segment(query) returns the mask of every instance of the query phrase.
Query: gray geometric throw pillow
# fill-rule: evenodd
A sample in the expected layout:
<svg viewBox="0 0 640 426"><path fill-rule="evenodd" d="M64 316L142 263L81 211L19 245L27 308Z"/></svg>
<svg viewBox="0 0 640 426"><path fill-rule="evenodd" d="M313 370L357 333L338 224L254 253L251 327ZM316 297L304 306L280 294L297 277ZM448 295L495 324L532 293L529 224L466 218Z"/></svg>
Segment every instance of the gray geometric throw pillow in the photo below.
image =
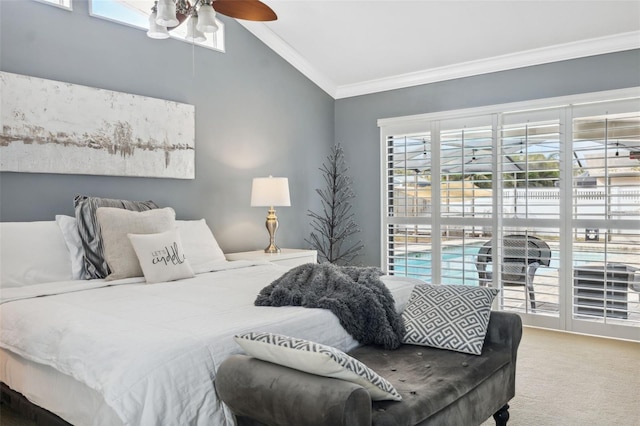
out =
<svg viewBox="0 0 640 426"><path fill-rule="evenodd" d="M415 285L407 305L402 315L406 328L406 332L402 343L434 347L478 355L481 355L491 310L491 303L500 290L486 287L476 287L460 285L425 285Z"/></svg>

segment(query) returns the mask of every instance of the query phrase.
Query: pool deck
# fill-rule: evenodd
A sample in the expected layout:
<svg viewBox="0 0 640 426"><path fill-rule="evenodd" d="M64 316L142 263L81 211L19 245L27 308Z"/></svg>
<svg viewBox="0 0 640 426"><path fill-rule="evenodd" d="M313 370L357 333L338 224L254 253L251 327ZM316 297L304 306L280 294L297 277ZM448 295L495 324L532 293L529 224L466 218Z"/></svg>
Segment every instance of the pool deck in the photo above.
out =
<svg viewBox="0 0 640 426"><path fill-rule="evenodd" d="M559 298L560 280L558 268L539 267L534 280L534 288L536 299L536 310L532 312L530 304L526 298L525 286L511 286L503 288L503 308L508 311L533 313L540 315L559 316ZM626 309L627 313L626 319L612 318L607 315L606 322L636 326L640 327L640 291L640 270L635 275L635 281L630 282L627 290ZM615 263L623 264L640 269L640 256L640 252L629 251L628 254L618 249L612 243L607 246L609 251L615 252ZM585 253L598 253L598 246L591 243L579 243L574 243L574 247ZM410 246L411 252L431 252L431 244L416 244ZM603 316L589 316L576 314L576 317L598 321L603 321ZM551 241L549 244L553 252L558 250L559 243ZM448 240L446 246L457 246L456 241ZM629 246L618 245L628 250ZM592 263L602 265L601 261ZM462 246L463 240L458 244ZM402 253L399 249L395 251Z"/></svg>

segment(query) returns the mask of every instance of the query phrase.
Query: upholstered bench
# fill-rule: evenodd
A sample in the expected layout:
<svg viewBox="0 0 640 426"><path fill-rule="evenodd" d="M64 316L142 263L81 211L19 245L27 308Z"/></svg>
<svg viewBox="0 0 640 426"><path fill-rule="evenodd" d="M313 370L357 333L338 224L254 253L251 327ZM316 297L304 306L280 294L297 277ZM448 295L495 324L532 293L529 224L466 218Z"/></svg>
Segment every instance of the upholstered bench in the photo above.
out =
<svg viewBox="0 0 640 426"><path fill-rule="evenodd" d="M362 386L347 381L310 374L243 355L232 356L223 362L216 377L216 388L219 395L236 416L239 425L307 425L338 426L383 425L394 426L425 425L468 426L480 424L493 414L497 425L506 425L508 418L508 402L515 394L515 377L517 350L522 334L521 320L517 315L503 312L492 312L481 356L421 346L403 345L395 350L385 350L375 346L362 346L348 353L359 360L391 383L402 396L402 401L371 401L369 394Z"/></svg>

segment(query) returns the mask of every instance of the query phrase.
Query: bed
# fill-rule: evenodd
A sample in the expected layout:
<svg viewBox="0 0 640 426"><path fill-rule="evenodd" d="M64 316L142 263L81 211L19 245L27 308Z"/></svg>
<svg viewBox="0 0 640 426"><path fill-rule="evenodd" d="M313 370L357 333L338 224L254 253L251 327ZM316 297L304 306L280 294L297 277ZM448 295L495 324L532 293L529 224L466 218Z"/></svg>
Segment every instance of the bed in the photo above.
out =
<svg viewBox="0 0 640 426"><path fill-rule="evenodd" d="M296 307L256 307L254 302L260 290L287 271L285 267L265 262L226 261L205 221L175 221L181 233L184 251L192 261L192 277L149 284L144 276L108 280L103 278L79 279L78 235L73 233L77 225L72 218L59 216L53 221L22 223L2 223L0 314L0 381L29 400L74 425L233 425L234 417L217 396L214 384L218 367L227 357L243 352L233 339L236 334L251 331L272 332L315 341L346 351L359 345L341 326L337 317L327 310ZM381 278L393 295L398 310L402 310L417 280L386 276Z"/></svg>

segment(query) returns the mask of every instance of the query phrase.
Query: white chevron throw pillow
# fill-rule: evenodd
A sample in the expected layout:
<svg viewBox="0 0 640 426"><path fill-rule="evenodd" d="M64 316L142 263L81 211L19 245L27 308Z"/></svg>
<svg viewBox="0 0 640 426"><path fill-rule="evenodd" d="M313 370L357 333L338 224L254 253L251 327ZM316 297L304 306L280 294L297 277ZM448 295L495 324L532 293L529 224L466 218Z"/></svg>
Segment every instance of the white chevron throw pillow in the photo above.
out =
<svg viewBox="0 0 640 426"><path fill-rule="evenodd" d="M275 334L263 332L251 332L235 336L235 340L245 351L249 355L259 359L313 374L340 379L362 385L369 393L372 400L392 400L399 401L403 398L389 382L362 363L343 352L335 348L311 341Z"/></svg>

